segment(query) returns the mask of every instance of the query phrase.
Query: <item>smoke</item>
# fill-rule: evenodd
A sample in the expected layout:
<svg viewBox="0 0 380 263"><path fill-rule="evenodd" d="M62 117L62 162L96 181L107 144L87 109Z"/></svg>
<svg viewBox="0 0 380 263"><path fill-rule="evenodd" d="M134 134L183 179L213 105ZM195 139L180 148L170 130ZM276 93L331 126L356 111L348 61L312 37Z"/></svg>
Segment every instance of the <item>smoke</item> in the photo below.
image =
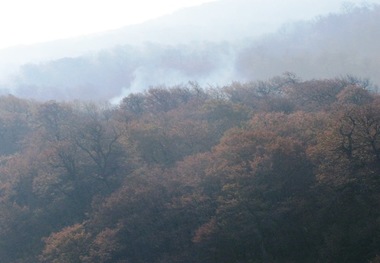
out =
<svg viewBox="0 0 380 263"><path fill-rule="evenodd" d="M276 0L265 2L261 0L225 0L214 2L222 5L191 12L186 17L184 12L178 13L183 16L176 25L175 30L171 31L164 27L156 26L153 30L170 43L152 42L141 45L124 45L83 56L60 59L44 63L24 65L8 85L0 85L4 89L14 89L19 96L45 100L45 99L70 100L76 99L87 100L106 100L116 103L132 93L143 92L151 87L167 87L186 84L190 81L195 82L204 87L216 87L226 85L236 81L247 81L265 79L290 71L302 78L327 78L349 74L378 81L379 55L378 51L380 36L378 28L380 7L371 7L361 8L356 5L346 5L346 11L339 14L332 14L309 21L288 24L274 33L257 38L235 39L228 42L220 41L223 37L231 39L234 33L243 38L255 27L266 19L270 21L260 10L277 14L275 20L288 18L292 16L288 11L298 3L300 7L311 4L312 0L299 3L295 0L287 2ZM194 27L198 35L207 34L209 42L202 40L189 42L194 33L185 26L188 21L194 22L196 26L208 22L206 29L202 27ZM315 9L331 8L325 0L321 0ZM172 34L182 38L183 42L169 42ZM173 17L166 18L168 22L178 21ZM234 24L230 23L233 19L242 21ZM215 21L210 18L214 16L220 17ZM190 17L198 12L199 17ZM256 6L253 10L245 7ZM226 18L222 13L231 15ZM207 15L201 14L207 11Z"/></svg>
<svg viewBox="0 0 380 263"><path fill-rule="evenodd" d="M203 43L203 44L192 45L168 46L163 47L158 45L151 46L149 50L144 50L145 57L142 64L133 71L133 79L129 86L121 88L121 93L110 99L111 103L116 104L129 94L143 92L148 89L154 87L169 87L179 85L184 85L189 82L196 82L201 86L207 87L212 86L214 87L226 85L235 81L243 81L247 80L237 69L236 64L240 48L233 45L224 43L219 45Z"/></svg>

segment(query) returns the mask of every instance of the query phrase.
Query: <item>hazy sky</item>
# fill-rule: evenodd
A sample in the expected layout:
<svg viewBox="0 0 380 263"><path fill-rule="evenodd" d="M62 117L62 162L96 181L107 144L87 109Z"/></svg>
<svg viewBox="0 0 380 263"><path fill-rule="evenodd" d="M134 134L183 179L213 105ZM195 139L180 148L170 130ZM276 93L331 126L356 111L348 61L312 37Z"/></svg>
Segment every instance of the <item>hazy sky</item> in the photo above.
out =
<svg viewBox="0 0 380 263"><path fill-rule="evenodd" d="M0 0L0 48L22 44L28 44L81 35L117 28L130 24L137 23L166 14L173 12L178 9L185 7L213 1L214 0Z"/></svg>
<svg viewBox="0 0 380 263"><path fill-rule="evenodd" d="M122 27L131 24L138 23L170 13L181 8L219 0L0 0L0 48L16 45L29 44L89 34ZM252 2L256 7L256 16L260 16L280 22L281 12L277 14L268 10L282 10L289 9L292 5L300 8L291 8L289 15L299 19L304 14L314 13L325 10L337 9L346 0L247 0ZM366 0L370 2L380 2L380 0ZM354 4L364 0L354 0Z"/></svg>

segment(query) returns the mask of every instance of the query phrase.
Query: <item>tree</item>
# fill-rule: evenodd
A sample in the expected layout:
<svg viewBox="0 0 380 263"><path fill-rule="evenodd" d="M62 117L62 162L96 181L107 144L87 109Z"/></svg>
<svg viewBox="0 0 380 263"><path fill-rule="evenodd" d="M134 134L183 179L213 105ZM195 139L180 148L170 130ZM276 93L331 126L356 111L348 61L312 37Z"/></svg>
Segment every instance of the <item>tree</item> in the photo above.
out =
<svg viewBox="0 0 380 263"><path fill-rule="evenodd" d="M215 147L213 152L215 160L208 169L209 183L218 185L220 189L216 189L218 204L214 217L197 230L196 242L206 250L205 254L212 253L213 257L209 262L233 262L237 260L246 261L255 259L263 261L278 260L291 260L300 262L305 259L308 250L308 238L300 223L303 219L289 213L283 212L296 203L302 202L309 188L314 182L312 167L305 153L305 147L294 139L279 136L273 131L264 130L232 130L224 136L219 145ZM297 242L288 240L286 232L297 236ZM302 246L305 254L300 253L293 248ZM293 224L295 220L299 224ZM272 239L276 235L276 240Z"/></svg>
<svg viewBox="0 0 380 263"><path fill-rule="evenodd" d="M65 263L69 262L76 263L80 263L84 261L82 259L86 250L86 241L89 237L81 224L76 224L72 226L67 227L56 233L52 233L48 238L44 239L45 243L45 247L41 254L39 262L44 263Z"/></svg>

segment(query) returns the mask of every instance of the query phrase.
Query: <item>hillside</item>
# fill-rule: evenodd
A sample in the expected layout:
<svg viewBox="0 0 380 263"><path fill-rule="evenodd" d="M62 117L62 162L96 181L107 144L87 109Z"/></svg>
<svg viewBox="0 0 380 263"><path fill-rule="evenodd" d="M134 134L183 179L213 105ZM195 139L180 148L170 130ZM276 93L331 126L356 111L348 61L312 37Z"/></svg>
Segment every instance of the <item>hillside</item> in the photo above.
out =
<svg viewBox="0 0 380 263"><path fill-rule="evenodd" d="M12 47L0 50L0 65L43 61L51 59L78 56L91 52L112 48L119 45L136 45L147 42L163 44L187 44L193 41L212 41L217 42L256 37L272 32L279 28L282 24L291 20L309 19L316 16L339 10L341 0L335 0L333 5L331 0L322 0L314 3L312 10L306 1L300 2L293 0L285 2L278 0L269 0L265 1L259 0L219 0L198 6L183 9L168 15L139 24L126 26L119 29L67 39L63 39L34 45ZM304 12L298 12L301 8ZM328 2L330 7L326 8ZM277 19L268 19L270 17Z"/></svg>
<svg viewBox="0 0 380 263"><path fill-rule="evenodd" d="M279 74L285 70L293 71L303 77L308 78L332 77L337 75L352 74L371 79L379 84L380 80L376 69L380 60L378 50L380 43L380 32L378 28L380 21L380 6L376 5L372 7L365 7L353 6L345 12L340 14L331 14L306 23L295 23L284 27L276 34L253 43L242 53L237 63L240 71L262 78L269 77L274 74Z"/></svg>
<svg viewBox="0 0 380 263"><path fill-rule="evenodd" d="M380 17L380 5L372 6L354 6L342 13L331 14L309 21L302 21L285 25L275 33L251 40L243 40L235 42L195 42L184 44L169 44L149 43L142 45L125 45L77 57L65 58L38 64L25 64L7 83L2 85L5 93L11 92L24 98L68 100L74 99L119 101L122 97L134 92L143 91L151 86L185 84L189 81L197 82L201 85L220 86L227 85L234 81L264 80L274 75L278 75L284 72L294 72L301 78L330 78L336 76L354 75L360 78L369 79L376 84L380 83L377 71L379 67L378 48L380 44L380 36L378 28Z"/></svg>
<svg viewBox="0 0 380 263"><path fill-rule="evenodd" d="M208 263L261 262L334 262L339 263L378 262L380 253L379 226L380 210L379 196L380 150L380 98L367 83L352 77L301 81L291 73L262 82L236 83L220 89L203 88L195 84L166 88L158 87L126 97L120 104L110 107L103 104L45 102L39 103L10 96L0 97L0 158L0 258L3 263L40 263L63 262L105 263L118 262L157 263L203 262Z"/></svg>
<svg viewBox="0 0 380 263"><path fill-rule="evenodd" d="M221 0L183 10L145 23L95 35L0 51L5 73L14 72L0 81L0 263L334 263L380 263L380 74L380 4L346 4L339 10L340 1L322 0Z"/></svg>

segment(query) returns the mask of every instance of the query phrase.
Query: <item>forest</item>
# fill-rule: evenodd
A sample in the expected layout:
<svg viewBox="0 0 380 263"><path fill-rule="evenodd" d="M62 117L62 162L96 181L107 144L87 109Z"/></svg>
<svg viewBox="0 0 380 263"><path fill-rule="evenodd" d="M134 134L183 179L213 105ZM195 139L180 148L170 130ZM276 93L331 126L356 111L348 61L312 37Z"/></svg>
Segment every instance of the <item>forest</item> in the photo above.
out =
<svg viewBox="0 0 380 263"><path fill-rule="evenodd" d="M145 91L128 95L118 104L50 101L40 102L8 95L0 98L0 260L6 263L190 263L329 262L380 263L380 97L375 86L370 81L353 76L303 80L291 72L265 80L249 82L237 82L221 87L204 87L195 82L174 86L156 86Z"/></svg>

